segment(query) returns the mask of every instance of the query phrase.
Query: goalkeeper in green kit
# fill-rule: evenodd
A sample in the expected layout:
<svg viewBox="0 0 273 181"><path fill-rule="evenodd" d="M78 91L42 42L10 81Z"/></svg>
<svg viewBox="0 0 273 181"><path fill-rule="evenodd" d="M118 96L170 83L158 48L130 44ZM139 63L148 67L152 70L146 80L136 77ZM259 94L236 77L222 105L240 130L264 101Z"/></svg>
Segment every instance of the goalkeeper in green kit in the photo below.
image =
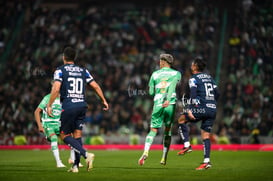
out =
<svg viewBox="0 0 273 181"><path fill-rule="evenodd" d="M165 128L164 132L163 145L164 145L162 158L159 164L166 165L167 156L171 142L171 131L174 119L175 114L176 98L176 87L181 78L181 73L171 68L174 61L173 56L169 54L160 54L160 69L154 72L151 77L149 83L149 94L154 96L154 100L153 111L151 116L151 120L150 131L146 137L145 142L144 151L138 162L139 165L143 165L148 156L150 148L159 128L164 124Z"/></svg>

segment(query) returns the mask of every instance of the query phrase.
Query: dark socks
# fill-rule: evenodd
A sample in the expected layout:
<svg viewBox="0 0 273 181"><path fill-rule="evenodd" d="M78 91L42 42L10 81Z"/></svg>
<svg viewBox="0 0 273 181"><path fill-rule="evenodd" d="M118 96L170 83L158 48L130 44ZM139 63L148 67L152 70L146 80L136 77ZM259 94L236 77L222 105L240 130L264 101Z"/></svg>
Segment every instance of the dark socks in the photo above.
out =
<svg viewBox="0 0 273 181"><path fill-rule="evenodd" d="M75 160L74 165L77 165L78 166L80 162L80 157L81 155L79 153L75 152ZM75 140L77 140L82 147L82 139L80 138L75 138Z"/></svg>
<svg viewBox="0 0 273 181"><path fill-rule="evenodd" d="M75 157L75 161L77 158L77 152L80 156L81 154L85 159L86 157L86 150L82 147L82 143L70 136L66 136L68 137L65 137L63 141L74 150L76 154Z"/></svg>
<svg viewBox="0 0 273 181"><path fill-rule="evenodd" d="M210 154L211 144L209 139L205 139L204 141L203 139L204 149L204 158L210 158Z"/></svg>
<svg viewBox="0 0 273 181"><path fill-rule="evenodd" d="M186 124L179 124L178 127L178 132L181 137L184 143L185 142L189 141L189 133L188 128Z"/></svg>

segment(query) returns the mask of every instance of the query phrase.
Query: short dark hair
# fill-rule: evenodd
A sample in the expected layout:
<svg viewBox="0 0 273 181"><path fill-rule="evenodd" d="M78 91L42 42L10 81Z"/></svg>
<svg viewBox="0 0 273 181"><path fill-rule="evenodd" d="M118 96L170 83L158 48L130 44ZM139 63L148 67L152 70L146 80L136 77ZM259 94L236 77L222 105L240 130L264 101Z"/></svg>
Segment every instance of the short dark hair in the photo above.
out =
<svg viewBox="0 0 273 181"><path fill-rule="evenodd" d="M63 52L63 54L65 58L66 61L75 61L76 55L77 54L76 50L71 47L66 47Z"/></svg>
<svg viewBox="0 0 273 181"><path fill-rule="evenodd" d="M205 67L206 69L206 63L202 57L196 57L193 61L194 65L195 63L198 69L198 71L202 71L200 72L204 71Z"/></svg>

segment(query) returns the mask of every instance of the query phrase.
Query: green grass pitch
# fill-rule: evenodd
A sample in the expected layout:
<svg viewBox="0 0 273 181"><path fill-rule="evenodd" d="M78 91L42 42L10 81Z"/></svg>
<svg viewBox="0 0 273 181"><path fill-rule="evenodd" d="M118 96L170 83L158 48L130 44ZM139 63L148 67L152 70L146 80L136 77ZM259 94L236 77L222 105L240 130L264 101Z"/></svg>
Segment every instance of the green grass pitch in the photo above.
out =
<svg viewBox="0 0 273 181"><path fill-rule="evenodd" d="M70 168L67 162L69 155L69 150L60 150L62 160L68 167L66 168L56 168L53 156L51 150L0 150L0 181L65 181L85 181L89 180L98 181L157 181L190 181L194 180L199 181L212 181L216 180L237 181L273 181L273 152L245 151L212 151L211 156L212 168L207 170L197 171L195 169L203 159L202 151L195 151L184 156L176 156L177 150L170 150L167 165L163 166L159 164L162 152L158 150L151 150L148 158L143 166L136 165L142 151L138 150L131 151L127 150L117 150L111 151L101 150L89 151L95 153L94 170L88 173L84 168L80 168L80 173L68 173L66 169ZM85 164L83 158L81 163Z"/></svg>

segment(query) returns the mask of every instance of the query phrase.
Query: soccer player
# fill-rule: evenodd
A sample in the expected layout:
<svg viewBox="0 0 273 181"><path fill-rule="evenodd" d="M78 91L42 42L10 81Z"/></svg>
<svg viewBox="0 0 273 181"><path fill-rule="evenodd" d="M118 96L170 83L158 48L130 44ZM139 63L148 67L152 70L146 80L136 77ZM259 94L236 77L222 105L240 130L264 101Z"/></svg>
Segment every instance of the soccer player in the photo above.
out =
<svg viewBox="0 0 273 181"><path fill-rule="evenodd" d="M86 84L92 87L95 92L101 100L104 106L103 110L108 110L109 108L108 103L105 98L102 90L91 75L88 70L77 65L75 65L76 54L76 50L70 47L65 47L63 54L63 63L65 64L57 68L54 73L54 82L52 86L51 94L49 102L47 105L47 113L52 117L52 106L54 101L60 93L60 98L62 105L61 121L60 134L62 140L73 149L75 150L76 154L73 166L69 171L75 173L79 172L79 168L80 156L83 156L85 158L87 165L87 171L90 171L93 167L94 153L89 153L83 148L82 141L82 130L84 123L85 116L87 108L87 104L85 98L85 94Z"/></svg>
<svg viewBox="0 0 273 181"><path fill-rule="evenodd" d="M61 133L59 132L60 124L61 106L59 97L56 98L52 105L52 111L53 109L52 117L49 117L45 110L47 104L49 100L50 94L47 94L42 100L36 109L34 113L35 118L38 128L40 132L45 134L46 138L50 141L51 145L51 149L53 153L54 157L56 161L57 168L61 168L66 167L62 162L59 155L58 142L58 135Z"/></svg>
<svg viewBox="0 0 273 181"><path fill-rule="evenodd" d="M53 112L53 117L48 116L47 112L46 111L46 106L49 102L50 94L47 94L42 100L36 109L34 113L35 119L38 126L38 130L42 133L44 133L48 141L50 141L51 145L51 149L52 151L57 164L57 168L61 168L66 167L62 162L59 155L58 142L58 137L57 137L60 133L59 128L60 130L60 122L61 110L62 110L59 96L56 98L52 106ZM68 161L69 164L74 163L75 157L75 151L71 148L70 157ZM84 167L83 166L80 162L79 165L80 167Z"/></svg>
<svg viewBox="0 0 273 181"><path fill-rule="evenodd" d="M210 152L211 148L210 135L212 128L216 115L216 105L219 94L217 87L213 78L209 75L203 72L206 66L206 64L202 58L198 57L193 60L191 66L192 76L189 80L190 94L190 99L186 102L189 103L183 113L178 119L179 127L179 131L182 139L184 143L184 148L178 152L178 155L183 155L192 151L189 140L189 132L188 128L186 124L188 122L196 122L201 121L201 137L203 141L204 153L204 161L200 166L195 169L198 170L202 170L207 169L211 167L210 160Z"/></svg>
<svg viewBox="0 0 273 181"><path fill-rule="evenodd" d="M148 154L153 141L155 136L157 135L158 129L162 127L163 123L165 127L164 134L163 145L163 153L162 158L159 164L165 165L167 160L168 153L171 142L171 130L173 123L175 113L176 97L176 87L181 78L181 73L171 68L174 61L173 56L169 54L160 54L160 69L154 72L151 77L149 83L149 94L154 96L154 102L152 115L151 120L150 130L145 140L144 151L138 162L139 165L143 165L145 160L148 158Z"/></svg>

